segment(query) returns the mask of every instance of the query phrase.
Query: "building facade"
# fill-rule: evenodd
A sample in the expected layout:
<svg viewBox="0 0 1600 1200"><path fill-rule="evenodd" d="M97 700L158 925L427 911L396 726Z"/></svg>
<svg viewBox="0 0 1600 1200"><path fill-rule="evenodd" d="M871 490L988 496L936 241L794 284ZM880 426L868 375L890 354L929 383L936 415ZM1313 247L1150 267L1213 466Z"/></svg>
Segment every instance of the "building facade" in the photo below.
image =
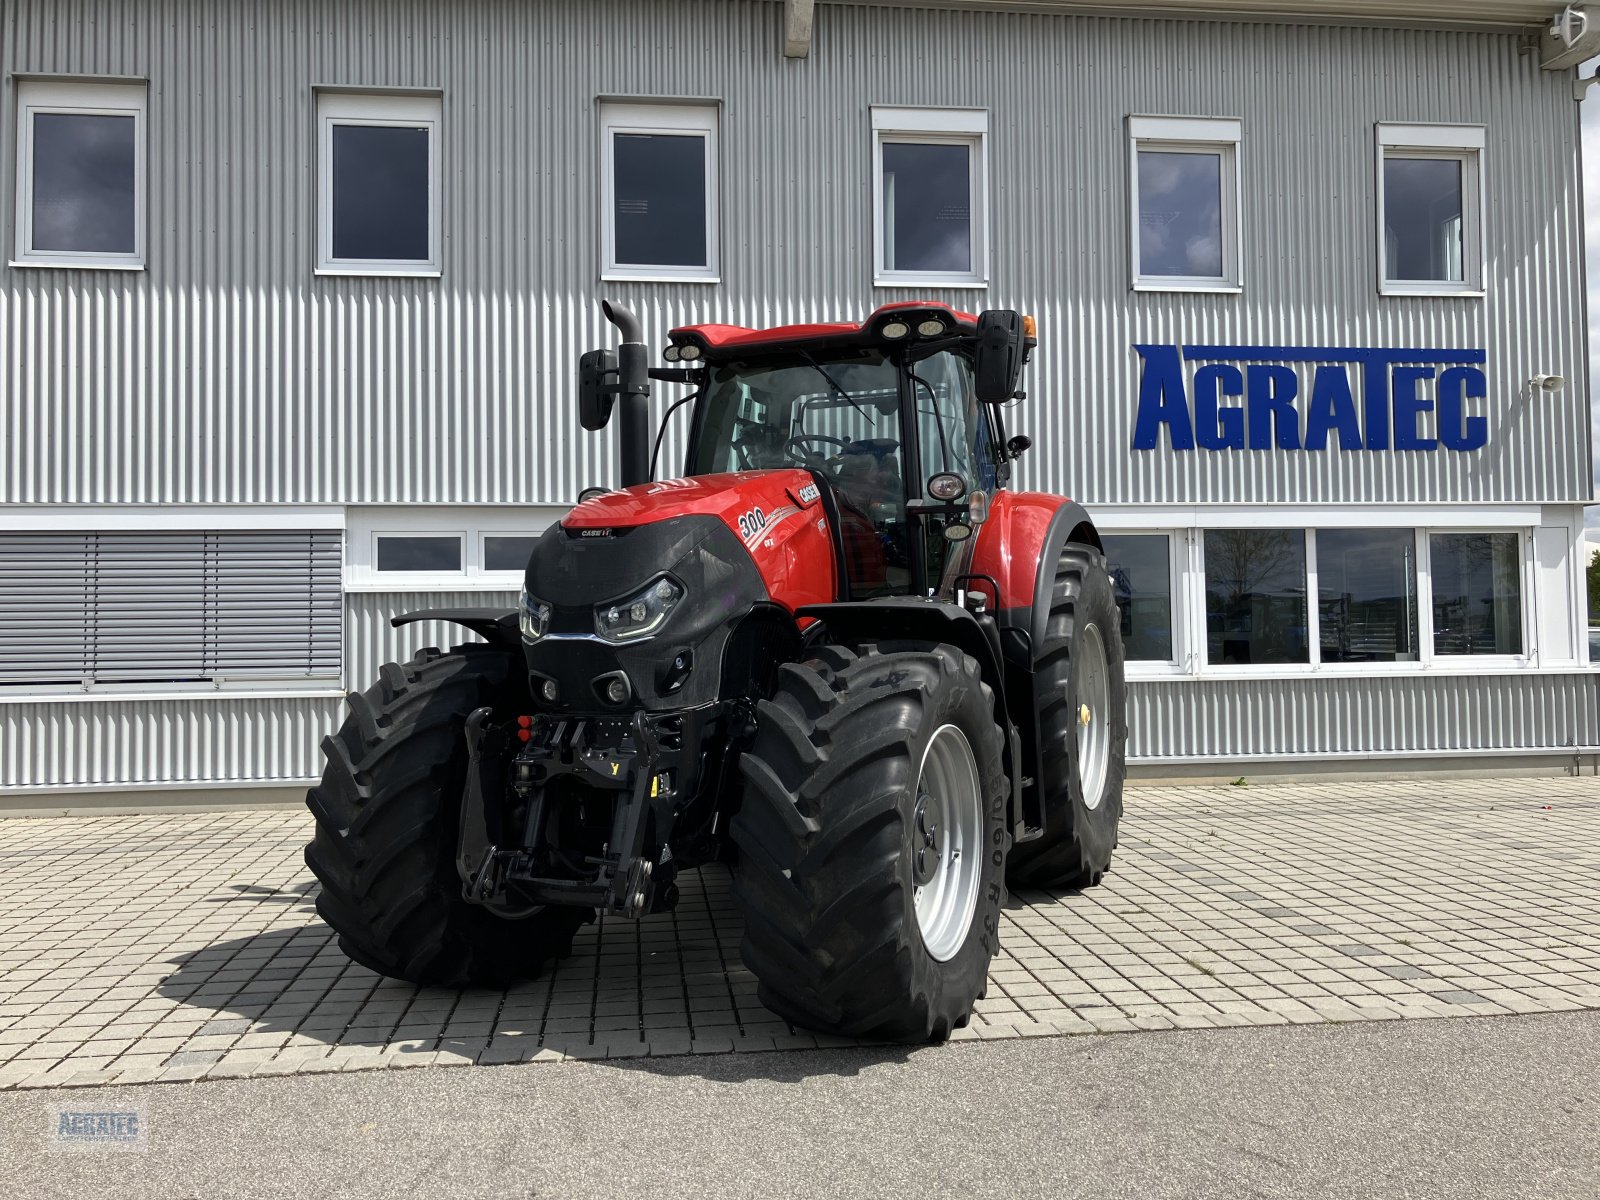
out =
<svg viewBox="0 0 1600 1200"><path fill-rule="evenodd" d="M1547 70L1552 1L1277 5L1269 18L1173 2L1145 15L978 2L937 7L718 0L482 0L216 5L194 0L17 0L0 11L0 202L8 248L0 298L0 796L300 785L320 772L317 744L382 661L453 637L445 627L389 628L387 616L416 606L513 603L526 545L589 485L614 479L613 440L578 429L574 372L580 352L612 341L596 303L603 294L631 304L656 335L693 320L758 325L850 317L911 297L1032 312L1041 342L1011 427L1033 437L1018 483L1080 498L1104 527L1130 654L1130 759L1147 770L1263 771L1275 764L1495 757L1589 766L1600 748L1600 695L1584 641L1583 508L1592 498L1578 114L1572 69ZM682 463L681 424L663 453Z"/></svg>

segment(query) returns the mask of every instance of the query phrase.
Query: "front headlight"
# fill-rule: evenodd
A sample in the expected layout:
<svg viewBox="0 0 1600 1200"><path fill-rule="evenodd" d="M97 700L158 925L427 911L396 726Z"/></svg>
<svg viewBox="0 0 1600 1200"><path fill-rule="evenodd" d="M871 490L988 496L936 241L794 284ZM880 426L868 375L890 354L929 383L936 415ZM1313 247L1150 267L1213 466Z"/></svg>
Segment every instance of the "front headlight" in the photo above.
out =
<svg viewBox="0 0 1600 1200"><path fill-rule="evenodd" d="M684 596L684 589L667 576L660 576L635 595L614 603L595 607L595 632L606 642L619 643L640 640L656 633Z"/></svg>
<svg viewBox="0 0 1600 1200"><path fill-rule="evenodd" d="M548 632L551 613L551 607L548 603L530 595L524 586L520 594L519 620L522 637L527 642L536 642Z"/></svg>

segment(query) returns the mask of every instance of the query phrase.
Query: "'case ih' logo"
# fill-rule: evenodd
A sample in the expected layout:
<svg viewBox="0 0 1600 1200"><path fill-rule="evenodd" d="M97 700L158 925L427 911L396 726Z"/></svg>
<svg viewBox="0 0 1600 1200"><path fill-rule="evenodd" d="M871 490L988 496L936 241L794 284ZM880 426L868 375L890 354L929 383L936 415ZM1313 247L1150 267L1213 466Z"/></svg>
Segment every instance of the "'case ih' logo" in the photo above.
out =
<svg viewBox="0 0 1600 1200"><path fill-rule="evenodd" d="M614 536L614 530L610 528L588 528L580 531L580 537L587 538L608 538Z"/></svg>

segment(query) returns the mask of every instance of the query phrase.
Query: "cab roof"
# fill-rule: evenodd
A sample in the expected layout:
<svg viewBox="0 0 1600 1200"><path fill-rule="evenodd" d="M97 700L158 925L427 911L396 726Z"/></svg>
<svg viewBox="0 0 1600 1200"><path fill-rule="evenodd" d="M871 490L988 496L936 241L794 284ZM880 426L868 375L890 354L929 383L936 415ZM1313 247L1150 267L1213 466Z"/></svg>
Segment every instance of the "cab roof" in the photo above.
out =
<svg viewBox="0 0 1600 1200"><path fill-rule="evenodd" d="M705 359L725 359L738 352L772 350L798 345L813 349L885 344L891 340L883 334L884 327L901 322L913 328L920 322L938 319L950 330L976 334L978 317L935 301L904 301L879 306L862 322L836 322L797 324L758 329L726 324L708 323L673 328L668 335L671 346L678 349L693 345Z"/></svg>

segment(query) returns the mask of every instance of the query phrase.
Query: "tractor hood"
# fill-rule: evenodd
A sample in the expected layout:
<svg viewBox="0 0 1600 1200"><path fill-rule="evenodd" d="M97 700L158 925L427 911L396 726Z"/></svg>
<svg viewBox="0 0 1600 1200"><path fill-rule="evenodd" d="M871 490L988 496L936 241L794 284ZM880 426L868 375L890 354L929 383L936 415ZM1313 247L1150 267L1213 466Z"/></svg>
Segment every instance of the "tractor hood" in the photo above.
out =
<svg viewBox="0 0 1600 1200"><path fill-rule="evenodd" d="M537 541L524 579L527 594L550 608L548 634L523 645L536 695L545 680L556 683L563 706L592 706L602 695L602 682L620 670L630 680L631 701L655 710L704 704L718 697L723 653L730 634L758 606L771 603L792 613L804 605L834 599L833 549L818 485L806 470L723 474L640 485L582 503ZM685 591L684 599L654 634L626 644L598 637L596 610L627 603L664 574ZM694 665L687 679L680 678L678 663Z"/></svg>
<svg viewBox="0 0 1600 1200"><path fill-rule="evenodd" d="M725 473L653 482L606 494L575 506L561 523L569 532L629 528L687 515L707 515L719 517L744 540L749 536L748 520L741 529L740 518L757 508L769 514L786 505L801 509L817 501L817 489L809 472L798 469Z"/></svg>

